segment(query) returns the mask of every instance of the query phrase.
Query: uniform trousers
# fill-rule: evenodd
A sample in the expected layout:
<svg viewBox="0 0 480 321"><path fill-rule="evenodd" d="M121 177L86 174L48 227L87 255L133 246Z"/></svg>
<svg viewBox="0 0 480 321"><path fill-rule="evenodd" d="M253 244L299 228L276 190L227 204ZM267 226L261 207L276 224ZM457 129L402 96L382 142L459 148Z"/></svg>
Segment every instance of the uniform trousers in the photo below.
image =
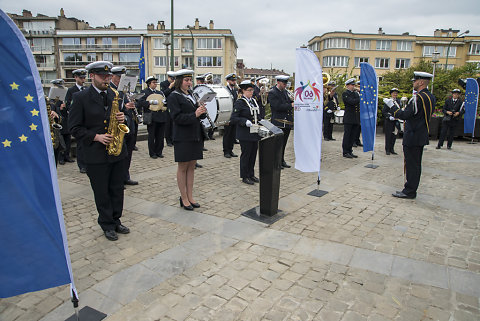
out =
<svg viewBox="0 0 480 321"><path fill-rule="evenodd" d="M258 141L248 141L240 140L241 153L240 158L240 178L252 178L254 175L254 168L256 160L257 153L258 147Z"/></svg>
<svg viewBox="0 0 480 321"><path fill-rule="evenodd" d="M67 134L62 134L65 144L65 150L61 152L59 156L59 160L63 160L65 161L70 158L71 140L71 134L69 133Z"/></svg>
<svg viewBox="0 0 480 321"><path fill-rule="evenodd" d="M324 115L323 121L324 119L323 126L323 135L324 139L332 139L333 125L333 123L331 123L331 118L327 116Z"/></svg>
<svg viewBox="0 0 480 321"><path fill-rule="evenodd" d="M168 119L165 126L165 139L167 143L168 144L172 144L173 142L172 134L173 122L171 118L172 117L168 117Z"/></svg>
<svg viewBox="0 0 480 321"><path fill-rule="evenodd" d="M394 150L394 146L396 141L395 128L395 122L389 121L385 121L384 125L385 139L385 151L388 152L393 152Z"/></svg>
<svg viewBox="0 0 480 321"><path fill-rule="evenodd" d="M442 147L445 139L447 136L447 147L451 147L453 143L453 141L455 130L457 123L456 121L443 121L442 124L441 131L438 143L438 146Z"/></svg>
<svg viewBox="0 0 480 321"><path fill-rule="evenodd" d="M87 164L87 174L90 180L98 213L99 212L98 223L104 231L109 230L115 230L116 227L121 224L120 217L122 216L124 195L124 176L125 158L116 162L111 163L93 164Z"/></svg>
<svg viewBox="0 0 480 321"><path fill-rule="evenodd" d="M404 186L403 193L407 195L412 197L416 197L417 191L419 185L421 174L421 167L422 157L424 146L407 146L403 145L405 164L406 178L407 180Z"/></svg>
<svg viewBox="0 0 480 321"><path fill-rule="evenodd" d="M223 146L223 150L224 154L229 154L233 152L234 143L235 143L236 130L236 126L232 124L228 125L225 125L224 127Z"/></svg>
<svg viewBox="0 0 480 321"><path fill-rule="evenodd" d="M136 145L138 132L138 128L139 124L136 122L134 122L135 132L133 136L134 138L134 146Z"/></svg>
<svg viewBox="0 0 480 321"><path fill-rule="evenodd" d="M281 128L284 134L283 137L282 156L282 162L285 162L284 153L285 155L285 150L288 140L291 129L292 128Z"/></svg>
<svg viewBox="0 0 480 321"><path fill-rule="evenodd" d="M362 144L361 143L360 138L361 130L361 126L359 123L355 130L355 134L353 142L354 143L358 145ZM353 147L353 144L352 145Z"/></svg>
<svg viewBox="0 0 480 321"><path fill-rule="evenodd" d="M344 124L344 133L342 142L342 146L343 154L348 154L353 153L353 151L352 147L355 140L355 136L361 125L357 124Z"/></svg>
<svg viewBox="0 0 480 321"><path fill-rule="evenodd" d="M152 156L156 155L158 156L162 154L164 146L165 122L153 122L149 125L147 125L148 137L148 141L149 155Z"/></svg>
<svg viewBox="0 0 480 321"><path fill-rule="evenodd" d="M134 147L135 147L136 137L136 131L134 134L130 134L125 136L125 140L127 151L127 156L124 162L124 169L125 167L124 174L124 179L125 181L130 180L129 168L130 168L133 151Z"/></svg>
<svg viewBox="0 0 480 321"><path fill-rule="evenodd" d="M77 140L76 152L77 164L80 170L81 169L86 169L86 164L84 160L84 149L82 143L81 143Z"/></svg>

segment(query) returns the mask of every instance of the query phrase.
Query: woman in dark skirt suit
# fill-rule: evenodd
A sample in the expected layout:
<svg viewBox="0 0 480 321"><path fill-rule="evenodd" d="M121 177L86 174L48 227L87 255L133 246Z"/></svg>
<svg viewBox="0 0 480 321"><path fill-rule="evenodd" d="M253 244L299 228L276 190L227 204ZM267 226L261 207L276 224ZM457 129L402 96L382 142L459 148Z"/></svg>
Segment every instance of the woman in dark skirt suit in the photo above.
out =
<svg viewBox="0 0 480 321"><path fill-rule="evenodd" d="M181 195L179 200L182 207L187 210L200 207L193 197L194 172L196 161L203 158L203 134L200 119L205 118L206 108L204 104L198 105L191 92L193 71L191 70L182 69L176 73L175 90L167 97L167 106L173 123L174 159L178 163L177 176L177 183Z"/></svg>
<svg viewBox="0 0 480 321"><path fill-rule="evenodd" d="M240 143L241 148L240 165L240 176L245 184L253 185L255 182L259 182L258 178L254 176L254 169L260 136L256 133L250 133L250 127L254 126L255 120L254 114L257 113L257 121L258 119L258 106L252 97L254 92L254 86L249 80L241 82L239 94L242 93L242 98L239 98L234 104L230 122L236 125L236 136Z"/></svg>

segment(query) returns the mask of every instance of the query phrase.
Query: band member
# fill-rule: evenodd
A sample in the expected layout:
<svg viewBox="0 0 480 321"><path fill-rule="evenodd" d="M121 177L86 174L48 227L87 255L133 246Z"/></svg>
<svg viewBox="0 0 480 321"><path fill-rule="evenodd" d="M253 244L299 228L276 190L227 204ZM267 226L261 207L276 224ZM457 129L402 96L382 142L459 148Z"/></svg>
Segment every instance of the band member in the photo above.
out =
<svg viewBox="0 0 480 321"><path fill-rule="evenodd" d="M465 111L463 100L459 98L460 94L460 89L453 89L452 92L452 96L453 97L446 99L443 109L444 117L442 121L442 127L440 137L436 149L440 149L443 145L446 136L447 138L447 149L451 149L453 143L454 133L458 123Z"/></svg>
<svg viewBox="0 0 480 321"><path fill-rule="evenodd" d="M62 133L64 123L63 120L63 115L66 114L65 105L62 100L54 99L50 99L49 103L50 105L50 114L49 116L52 122L59 124L61 123L62 129L55 128L52 130L56 131L53 134L57 141L56 147L54 143L54 157L56 166L58 166L59 161L62 166L65 162L62 157L62 155L65 151L65 144ZM54 86L58 88L63 88L64 83L64 79L57 79L50 81ZM62 112L65 110L65 113Z"/></svg>
<svg viewBox="0 0 480 321"><path fill-rule="evenodd" d="M86 69L77 69L72 72L75 80L75 85L74 85L68 89L65 98L65 107L68 115L72 101L73 94L80 91L84 90L85 88L84 84L86 79L87 73ZM77 164L81 173L86 173L86 166L83 154L82 145L77 143L76 146L76 152ZM68 137L65 141L67 151L70 151L71 141L71 135L68 131ZM64 160L69 162L72 161L69 157L69 153L66 152L64 155ZM68 126L64 126L62 130L69 131L68 121L67 119L66 124ZM63 138L65 139L66 134Z"/></svg>
<svg viewBox="0 0 480 321"><path fill-rule="evenodd" d="M389 107L394 109L394 117L405 120L405 126L403 138L403 147L405 162L406 182L402 191L398 191L392 195L399 198L407 198L412 199L416 197L421 175L421 165L424 146L429 143L429 123L432 112L436 102L436 98L430 93L427 87L433 75L425 72L414 72L413 87L417 94L412 97L404 110L396 107L391 99L385 101Z"/></svg>
<svg viewBox="0 0 480 321"><path fill-rule="evenodd" d="M260 109L259 114L259 119L264 119L265 117L265 107L262 102L262 95L266 95L266 87L260 83L260 80L267 78L265 76L261 76L261 77L256 78L256 83L254 87L253 99L255 99Z"/></svg>
<svg viewBox="0 0 480 321"><path fill-rule="evenodd" d="M382 112L384 119L385 148L386 155L391 155L389 154L398 155L394 150L395 140L396 142L396 136L395 132L397 120L393 116L393 110L385 103ZM400 108L401 101L397 98L399 90L396 88L392 88L390 91L391 98L395 107Z"/></svg>
<svg viewBox="0 0 480 321"><path fill-rule="evenodd" d="M158 157L163 158L164 139L166 123L169 117L169 115L166 108L158 106L164 103L158 99L153 99L147 100L148 97L153 94L159 94L165 97L164 93L156 90L157 84L157 79L153 76L149 76L146 81L148 88L142 91L144 95L139 101L139 105L143 108L144 121L147 114L151 112L151 123L147 124L148 138L148 146L150 158L157 159Z"/></svg>
<svg viewBox="0 0 480 321"><path fill-rule="evenodd" d="M175 90L167 97L167 104L173 123L174 159L178 163L177 176L177 182L180 193L180 206L187 210L192 210L201 206L193 199L194 172L196 160L203 158L203 138L202 127L200 123L200 119L205 118L206 109L204 104L198 105L192 94L191 88L192 84L193 70L182 69L176 73L175 86Z"/></svg>
<svg viewBox="0 0 480 321"><path fill-rule="evenodd" d="M170 93L174 90L174 79L175 81L174 72L172 71L168 71L167 74L167 79L161 82L160 85L160 90L164 93L165 97L166 99ZM168 117L168 119L166 123L165 132L165 139L167 143L167 146L171 147L173 146L172 133L172 122L171 117Z"/></svg>
<svg viewBox="0 0 480 321"><path fill-rule="evenodd" d="M200 85L204 85L206 84L205 80L205 76L203 73L202 75L198 75L195 77L196 83L195 87L194 88L194 89Z"/></svg>
<svg viewBox="0 0 480 321"><path fill-rule="evenodd" d="M331 80L324 89L324 102L323 125L323 135L325 141L336 141L332 136L334 120L335 116L334 112L340 109L338 102L338 96L336 92L336 82Z"/></svg>
<svg viewBox="0 0 480 321"><path fill-rule="evenodd" d="M79 144L83 145L87 174L90 180L98 213L99 213L98 222L104 232L106 238L113 241L118 239L117 233L127 234L131 231L121 223L120 219L122 215L124 196L124 162L127 155L126 145L124 141L119 156L109 155L106 147L117 138L108 133L111 116L112 117L120 124L125 122L124 112L117 112L111 115L115 96L114 92L108 86L110 82L112 63L105 61L99 61L88 64L86 68L90 75L92 85L88 88L74 94L69 117L69 123L70 131Z"/></svg>
<svg viewBox="0 0 480 321"><path fill-rule="evenodd" d="M254 85L248 80L241 82L239 91L242 95L242 98L238 99L234 104L234 109L232 113L230 121L236 125L236 135L240 142L241 149L240 162L240 176L243 182L252 186L255 182L259 183L259 179L254 176L254 169L260 136L256 133L250 133L250 127L257 124L259 117L259 108L253 96L254 90Z"/></svg>
<svg viewBox="0 0 480 321"><path fill-rule="evenodd" d="M353 144L353 147L362 147L363 145L360 140L361 128L361 122L360 122L358 127L357 127ZM355 90L358 92L360 92L360 81L357 81L356 83Z"/></svg>
<svg viewBox="0 0 480 321"><path fill-rule="evenodd" d="M229 124L224 126L223 147L224 157L228 158L235 157L239 156L233 153L233 148L235 143L236 137L236 129L234 124ZM235 73L230 73L225 78L227 82L227 86L226 87L229 91L232 96L233 104L238 98L238 94L236 86L237 77Z"/></svg>
<svg viewBox="0 0 480 321"><path fill-rule="evenodd" d="M269 91L268 96L268 101L270 104L272 115L271 119L273 124L282 129L284 135L283 139L282 156L282 168L290 168L291 166L287 164L284 157L285 149L288 139L293 123L293 103L290 98L286 90L287 83L289 79L289 76L281 75L276 76L277 84ZM282 122L278 121L282 119Z"/></svg>
<svg viewBox="0 0 480 321"><path fill-rule="evenodd" d="M126 123L131 131L125 135L124 140L126 144L127 156L125 160L124 183L126 185L138 185L138 181L131 180L129 170L131 163L132 155L135 144L136 130L136 117L134 114L133 110L135 106L131 104L128 104L128 100L122 88L118 88L122 74L126 74L127 69L123 66L117 66L112 68L112 78L110 83L110 87L118 91L119 91L120 105L120 111L124 112L126 120Z"/></svg>
<svg viewBox="0 0 480 321"><path fill-rule="evenodd" d="M350 78L345 82L346 90L342 93L342 98L345 105L345 110L343 122L344 124L344 134L342 143L343 157L350 158L357 158L358 156L353 154L353 150L352 148L356 138L357 132L360 126L360 99L358 91L355 88L355 78Z"/></svg>

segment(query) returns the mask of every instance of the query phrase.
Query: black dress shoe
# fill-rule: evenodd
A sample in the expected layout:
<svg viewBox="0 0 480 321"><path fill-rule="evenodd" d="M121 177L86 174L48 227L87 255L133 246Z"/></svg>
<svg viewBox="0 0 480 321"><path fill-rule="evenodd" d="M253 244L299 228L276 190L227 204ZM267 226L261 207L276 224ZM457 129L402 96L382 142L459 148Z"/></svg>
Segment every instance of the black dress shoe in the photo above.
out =
<svg viewBox="0 0 480 321"><path fill-rule="evenodd" d="M357 147L359 146L355 143L351 146L353 147Z"/></svg>
<svg viewBox="0 0 480 321"><path fill-rule="evenodd" d="M130 233L130 229L127 227L121 224L117 226L115 230L117 233L124 234L128 234Z"/></svg>
<svg viewBox="0 0 480 321"><path fill-rule="evenodd" d="M193 210L194 207L191 205L186 206L184 205L181 197L179 197L180 205L182 207L186 210Z"/></svg>
<svg viewBox="0 0 480 321"><path fill-rule="evenodd" d="M167 143L168 148L169 147L172 147L174 145L171 143Z"/></svg>
<svg viewBox="0 0 480 321"><path fill-rule="evenodd" d="M136 146L134 146L133 150L136 151L138 151L138 147Z"/></svg>
<svg viewBox="0 0 480 321"><path fill-rule="evenodd" d="M115 241L118 240L118 236L116 232L113 230L108 230L104 231L104 234L107 239L111 241Z"/></svg>
<svg viewBox="0 0 480 321"><path fill-rule="evenodd" d="M355 147L357 146L362 147L363 147L363 144L361 143L357 143Z"/></svg>
<svg viewBox="0 0 480 321"><path fill-rule="evenodd" d="M441 149L441 146L436 146L436 149Z"/></svg>
<svg viewBox="0 0 480 321"><path fill-rule="evenodd" d="M159 158L158 157L157 155L151 155L150 158L155 159Z"/></svg>
<svg viewBox="0 0 480 321"><path fill-rule="evenodd" d="M76 162L74 160L70 158L66 158L65 161L67 162L71 162L69 163Z"/></svg>
<svg viewBox="0 0 480 321"><path fill-rule="evenodd" d="M203 147L203 151L208 151L208 149L204 148Z"/></svg>
<svg viewBox="0 0 480 321"><path fill-rule="evenodd" d="M160 158L164 158L164 155L162 154L158 154L156 155Z"/></svg>
<svg viewBox="0 0 480 321"><path fill-rule="evenodd" d="M396 191L396 193L393 193L392 196L399 198L409 199L413 199L416 197L414 196L410 196L406 194L401 191Z"/></svg>
<svg viewBox="0 0 480 321"><path fill-rule="evenodd" d="M236 144L240 144L241 143L237 140L236 139L234 143Z"/></svg>
<svg viewBox="0 0 480 321"><path fill-rule="evenodd" d="M65 160L61 159L63 160L60 160L58 161L60 165L64 165L65 164Z"/></svg>
<svg viewBox="0 0 480 321"><path fill-rule="evenodd" d="M391 153L387 151L386 154L386 155L390 155Z"/></svg>
<svg viewBox="0 0 480 321"><path fill-rule="evenodd" d="M80 168L80 173L86 173L87 172L85 168Z"/></svg>
<svg viewBox="0 0 480 321"><path fill-rule="evenodd" d="M215 138L213 137L209 137L210 140L215 140Z"/></svg>
<svg viewBox="0 0 480 321"><path fill-rule="evenodd" d="M330 141L330 139L328 138L324 138L324 141Z"/></svg>
<svg viewBox="0 0 480 321"><path fill-rule="evenodd" d="M230 152L230 156L233 157L238 157L238 155L237 155L232 152Z"/></svg>
<svg viewBox="0 0 480 321"><path fill-rule="evenodd" d="M291 168L290 164L289 166L284 160L282 163L282 167L289 168Z"/></svg>
<svg viewBox="0 0 480 321"><path fill-rule="evenodd" d="M202 165L198 163L196 163L195 166L197 168L203 168L203 165Z"/></svg>
<svg viewBox="0 0 480 321"><path fill-rule="evenodd" d="M138 185L138 181L134 181L130 179L126 181L123 183L126 185Z"/></svg>
<svg viewBox="0 0 480 321"><path fill-rule="evenodd" d="M352 153L349 154L354 158L358 158L358 156Z"/></svg>
<svg viewBox="0 0 480 321"><path fill-rule="evenodd" d="M233 157L229 154L231 153L226 153L225 152L224 157L229 158Z"/></svg>
<svg viewBox="0 0 480 321"><path fill-rule="evenodd" d="M343 157L348 158L353 158L353 156L349 153L345 153L344 152Z"/></svg>
<svg viewBox="0 0 480 321"><path fill-rule="evenodd" d="M254 185L254 183L251 179L247 178L243 178L242 181L244 183L250 185Z"/></svg>
<svg viewBox="0 0 480 321"><path fill-rule="evenodd" d="M393 155L397 155L399 154L394 151L389 152Z"/></svg>
<svg viewBox="0 0 480 321"><path fill-rule="evenodd" d="M254 176L250 178L250 180L256 183L259 183L261 181L256 177Z"/></svg>
<svg viewBox="0 0 480 321"><path fill-rule="evenodd" d="M336 139L332 138L328 139L331 141L336 141Z"/></svg>

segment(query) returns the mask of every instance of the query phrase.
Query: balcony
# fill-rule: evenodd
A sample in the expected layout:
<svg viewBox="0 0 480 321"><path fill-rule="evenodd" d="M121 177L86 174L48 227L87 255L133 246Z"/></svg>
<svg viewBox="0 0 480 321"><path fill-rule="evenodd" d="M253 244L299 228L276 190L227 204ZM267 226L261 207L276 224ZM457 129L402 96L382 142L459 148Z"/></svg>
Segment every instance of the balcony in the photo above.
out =
<svg viewBox="0 0 480 321"><path fill-rule="evenodd" d="M135 45L114 45L92 44L86 45L59 45L60 50L66 52L72 51L77 52L81 51L86 52L95 52L99 51L104 52L140 52L141 48L141 44Z"/></svg>
<svg viewBox="0 0 480 321"><path fill-rule="evenodd" d="M30 48L33 54L54 54L54 46L47 46L49 47L41 46L31 46Z"/></svg>

